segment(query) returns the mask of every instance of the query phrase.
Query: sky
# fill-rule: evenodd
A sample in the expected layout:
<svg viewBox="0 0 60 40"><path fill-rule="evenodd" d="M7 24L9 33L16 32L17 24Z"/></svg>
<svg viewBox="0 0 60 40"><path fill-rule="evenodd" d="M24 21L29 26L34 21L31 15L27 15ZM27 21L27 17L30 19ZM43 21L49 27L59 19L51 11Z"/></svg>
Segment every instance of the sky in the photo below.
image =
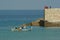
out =
<svg viewBox="0 0 60 40"><path fill-rule="evenodd" d="M0 10L39 10L45 8L43 7L47 5L48 6L52 6L54 8L59 8L60 7L59 3L60 5L60 0L0 0Z"/></svg>

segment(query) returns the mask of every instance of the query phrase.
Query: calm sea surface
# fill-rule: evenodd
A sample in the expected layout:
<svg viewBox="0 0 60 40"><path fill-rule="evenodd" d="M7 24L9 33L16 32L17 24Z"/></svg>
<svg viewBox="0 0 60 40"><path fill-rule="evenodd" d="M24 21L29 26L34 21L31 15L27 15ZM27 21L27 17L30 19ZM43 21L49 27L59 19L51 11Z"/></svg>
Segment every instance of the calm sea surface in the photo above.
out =
<svg viewBox="0 0 60 40"><path fill-rule="evenodd" d="M32 31L24 32L12 32L10 29L11 27L18 26L25 23L29 23L33 21L34 21L39 18L43 18L43 12L44 14L43 10L0 10L0 40L60 40L60 28L49 28L35 27L31 27L33 28Z"/></svg>

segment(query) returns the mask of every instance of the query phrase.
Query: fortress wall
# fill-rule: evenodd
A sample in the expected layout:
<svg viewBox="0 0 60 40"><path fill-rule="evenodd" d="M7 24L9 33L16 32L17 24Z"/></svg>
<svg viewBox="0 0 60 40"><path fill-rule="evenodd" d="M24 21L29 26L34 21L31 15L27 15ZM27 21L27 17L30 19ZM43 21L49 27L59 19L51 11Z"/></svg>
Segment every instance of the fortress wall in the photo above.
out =
<svg viewBox="0 0 60 40"><path fill-rule="evenodd" d="M50 22L60 22L60 8L51 8L49 9L45 9L45 20L49 21Z"/></svg>
<svg viewBox="0 0 60 40"><path fill-rule="evenodd" d="M52 26L56 27L55 26L59 27L58 26L60 27L60 8L47 8L49 9L45 9L45 20L48 22L45 22L45 26L48 27L46 26L50 27L49 26L51 27Z"/></svg>

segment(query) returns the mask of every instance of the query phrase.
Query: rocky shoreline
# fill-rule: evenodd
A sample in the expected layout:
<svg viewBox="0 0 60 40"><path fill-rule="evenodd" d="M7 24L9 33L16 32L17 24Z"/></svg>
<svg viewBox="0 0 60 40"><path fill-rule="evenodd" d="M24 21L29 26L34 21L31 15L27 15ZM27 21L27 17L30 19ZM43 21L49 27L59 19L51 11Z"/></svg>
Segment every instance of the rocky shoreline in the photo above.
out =
<svg viewBox="0 0 60 40"><path fill-rule="evenodd" d="M37 19L36 21L32 21L31 23L24 24L27 26L39 26L50 27L60 27L60 22L50 22L46 21L42 18ZM41 22L42 22L42 23L41 24Z"/></svg>

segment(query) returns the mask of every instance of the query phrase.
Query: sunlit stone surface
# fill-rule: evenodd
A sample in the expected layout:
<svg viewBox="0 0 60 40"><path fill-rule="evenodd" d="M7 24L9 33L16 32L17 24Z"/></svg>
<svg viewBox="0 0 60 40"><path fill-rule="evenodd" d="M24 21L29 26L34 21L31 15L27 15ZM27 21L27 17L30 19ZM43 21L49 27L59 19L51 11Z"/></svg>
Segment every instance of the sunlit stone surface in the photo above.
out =
<svg viewBox="0 0 60 40"><path fill-rule="evenodd" d="M60 22L60 8L48 8L50 9L45 9L45 20L49 21L50 22Z"/></svg>

